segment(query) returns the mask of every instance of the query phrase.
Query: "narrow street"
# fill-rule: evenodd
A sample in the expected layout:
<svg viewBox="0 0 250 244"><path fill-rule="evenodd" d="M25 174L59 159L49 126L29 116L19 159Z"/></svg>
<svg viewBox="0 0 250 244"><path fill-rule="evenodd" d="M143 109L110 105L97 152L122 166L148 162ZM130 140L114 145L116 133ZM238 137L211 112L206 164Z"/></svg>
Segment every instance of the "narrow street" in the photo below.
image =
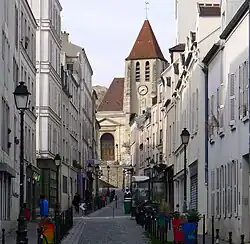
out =
<svg viewBox="0 0 250 244"><path fill-rule="evenodd" d="M104 208L93 213L86 217L75 217L75 225L67 237L63 240L62 244L70 243L79 244L107 244L111 243L118 244L145 244L149 243L145 236L143 228L137 225L136 224L135 220L130 219L130 216L125 216L123 212L123 199L120 191L118 194L119 196L117 209L115 206L115 202Z"/></svg>

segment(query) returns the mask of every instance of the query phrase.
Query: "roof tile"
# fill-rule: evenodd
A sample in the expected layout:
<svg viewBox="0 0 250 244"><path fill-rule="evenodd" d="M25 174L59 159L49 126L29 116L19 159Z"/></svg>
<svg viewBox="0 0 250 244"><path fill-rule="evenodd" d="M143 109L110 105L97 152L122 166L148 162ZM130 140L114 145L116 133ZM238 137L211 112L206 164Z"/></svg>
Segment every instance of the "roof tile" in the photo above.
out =
<svg viewBox="0 0 250 244"><path fill-rule="evenodd" d="M98 106L98 111L121 111L123 110L123 106L124 88L124 78L114 78L102 101L99 107Z"/></svg>
<svg viewBox="0 0 250 244"><path fill-rule="evenodd" d="M160 48L151 26L149 21L145 20L138 36L130 53L126 60L148 59L158 59L165 60L165 59Z"/></svg>

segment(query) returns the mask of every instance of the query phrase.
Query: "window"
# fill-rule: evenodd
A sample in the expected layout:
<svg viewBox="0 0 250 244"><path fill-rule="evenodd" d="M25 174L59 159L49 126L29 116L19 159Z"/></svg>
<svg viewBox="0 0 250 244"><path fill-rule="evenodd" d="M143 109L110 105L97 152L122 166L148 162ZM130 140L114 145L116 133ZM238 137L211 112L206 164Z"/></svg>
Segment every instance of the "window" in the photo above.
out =
<svg viewBox="0 0 250 244"><path fill-rule="evenodd" d="M10 114L9 107L7 103L3 98L2 100L2 118L6 118L3 120L2 120L1 137L2 150L8 154L9 154L9 126Z"/></svg>
<svg viewBox="0 0 250 244"><path fill-rule="evenodd" d="M227 202L228 208L228 214L230 218L232 215L232 165L230 162L227 166L228 170L227 169L228 177L227 175L228 187L227 186L228 195L227 193L228 199L228 204Z"/></svg>
<svg viewBox="0 0 250 244"><path fill-rule="evenodd" d="M213 169L211 172L211 182L210 180L211 184L211 216L214 216L215 214L215 172Z"/></svg>
<svg viewBox="0 0 250 244"><path fill-rule="evenodd" d="M1 172L0 173L0 206L1 204L0 213L0 220L1 220L5 221L10 219L11 197L11 178L7 175Z"/></svg>
<svg viewBox="0 0 250 244"><path fill-rule="evenodd" d="M146 61L145 66L145 81L148 82L150 81L150 65L149 61Z"/></svg>
<svg viewBox="0 0 250 244"><path fill-rule="evenodd" d="M19 24L18 21L18 9L16 5L15 7L15 44L17 49L18 47L19 38L18 31Z"/></svg>
<svg viewBox="0 0 250 244"><path fill-rule="evenodd" d="M248 61L245 61L239 68L239 96L240 102L239 100L240 106L239 105L240 109L240 119L241 119L248 116L248 109L249 111L248 104L248 66Z"/></svg>
<svg viewBox="0 0 250 244"><path fill-rule="evenodd" d="M136 67L135 76L136 82L140 82L140 63L138 62L136 63Z"/></svg>
<svg viewBox="0 0 250 244"><path fill-rule="evenodd" d="M199 91L200 90L196 89L196 102L195 100L196 106L196 115L195 119L196 117L196 121L195 124L196 122L195 128L196 132L198 129L199 115Z"/></svg>
<svg viewBox="0 0 250 244"><path fill-rule="evenodd" d="M217 217L220 217L220 168L217 168L216 171L216 213Z"/></svg>
<svg viewBox="0 0 250 244"><path fill-rule="evenodd" d="M4 31L2 31L2 59L5 60L5 44L6 40Z"/></svg>
<svg viewBox="0 0 250 244"><path fill-rule="evenodd" d="M233 161L232 174L233 190L233 208L234 216L237 217L238 215L238 161L236 160L237 161Z"/></svg>
<svg viewBox="0 0 250 244"><path fill-rule="evenodd" d="M233 125L235 122L235 110L236 106L235 95L235 74L229 74L228 77L229 87L229 91L230 95L229 98L229 102L230 112L229 110L230 118L230 125Z"/></svg>
<svg viewBox="0 0 250 244"><path fill-rule="evenodd" d="M68 184L67 180L67 177L65 176L63 176L63 188L62 186L63 190L63 193L68 193L68 189L67 182Z"/></svg>
<svg viewBox="0 0 250 244"><path fill-rule="evenodd" d="M16 61L14 57L13 58L13 81L16 87L18 85L19 79L19 68Z"/></svg>
<svg viewBox="0 0 250 244"><path fill-rule="evenodd" d="M162 144L163 134L162 128L161 130L160 128L159 137L159 144Z"/></svg>

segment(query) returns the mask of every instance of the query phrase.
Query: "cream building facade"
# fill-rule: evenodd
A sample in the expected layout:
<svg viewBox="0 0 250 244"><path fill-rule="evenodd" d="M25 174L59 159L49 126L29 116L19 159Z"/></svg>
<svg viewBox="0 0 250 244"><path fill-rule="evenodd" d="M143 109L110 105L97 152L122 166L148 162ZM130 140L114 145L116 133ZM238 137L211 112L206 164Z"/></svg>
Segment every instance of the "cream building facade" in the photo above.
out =
<svg viewBox="0 0 250 244"><path fill-rule="evenodd" d="M69 34L63 31L62 36L62 47L61 58L62 68L61 72L62 84L62 89L64 93L64 98L62 108L62 160L62 206L65 210L70 206L75 193L78 192L83 199L84 197L86 185L85 170L89 162L95 164L98 158L96 140L97 132L99 129L97 124L96 126L95 107L95 103L97 98L92 91L92 79L93 71L83 48L70 42Z"/></svg>
<svg viewBox="0 0 250 244"><path fill-rule="evenodd" d="M39 171L36 166L36 151L35 147L36 135L36 113L35 115L36 100L35 59L36 28L37 26L33 14L27 1L21 0L17 1L9 0L5 0L0 2L0 22L2 27L1 36L1 52L0 65L1 79L0 77L1 104L0 108L2 119L0 123L1 124L0 175L0 203L1 207L0 216L0 227L5 228L7 232L16 227L16 222L19 212L19 183L20 177L19 173L20 169L19 153L20 127L20 117L19 113L15 108L14 98L13 93L17 85L22 81L26 84L31 94L29 101L29 108L25 113L24 138L25 150L24 154L25 160L25 178L27 183L25 185L25 194L24 198L32 212L32 217L34 216L36 205L36 192L37 182L35 176ZM34 197L32 201L31 193Z"/></svg>

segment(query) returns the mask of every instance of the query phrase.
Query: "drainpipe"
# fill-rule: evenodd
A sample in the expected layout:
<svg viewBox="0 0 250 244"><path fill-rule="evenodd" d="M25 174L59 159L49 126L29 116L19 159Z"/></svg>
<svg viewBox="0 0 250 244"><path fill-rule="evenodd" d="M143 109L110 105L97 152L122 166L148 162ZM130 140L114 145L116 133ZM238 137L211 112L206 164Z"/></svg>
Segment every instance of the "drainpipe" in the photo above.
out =
<svg viewBox="0 0 250 244"><path fill-rule="evenodd" d="M205 84L205 170L205 182L204 182L206 186L207 190L207 217L208 215L209 208L208 199L209 199L208 196L208 68L205 64L202 70L204 72Z"/></svg>
<svg viewBox="0 0 250 244"><path fill-rule="evenodd" d="M248 94L250 99L250 48L249 49L250 45L250 0L249 2L249 14L248 12L249 18L249 38L248 53L248 63L249 75L248 80L249 78L248 83ZM249 164L250 166L250 122L249 125L249 141L248 139L249 147L249 153L248 158ZM250 105L250 100L249 98L248 100L249 104L248 107L248 111L249 111ZM248 113L249 116L249 112Z"/></svg>

